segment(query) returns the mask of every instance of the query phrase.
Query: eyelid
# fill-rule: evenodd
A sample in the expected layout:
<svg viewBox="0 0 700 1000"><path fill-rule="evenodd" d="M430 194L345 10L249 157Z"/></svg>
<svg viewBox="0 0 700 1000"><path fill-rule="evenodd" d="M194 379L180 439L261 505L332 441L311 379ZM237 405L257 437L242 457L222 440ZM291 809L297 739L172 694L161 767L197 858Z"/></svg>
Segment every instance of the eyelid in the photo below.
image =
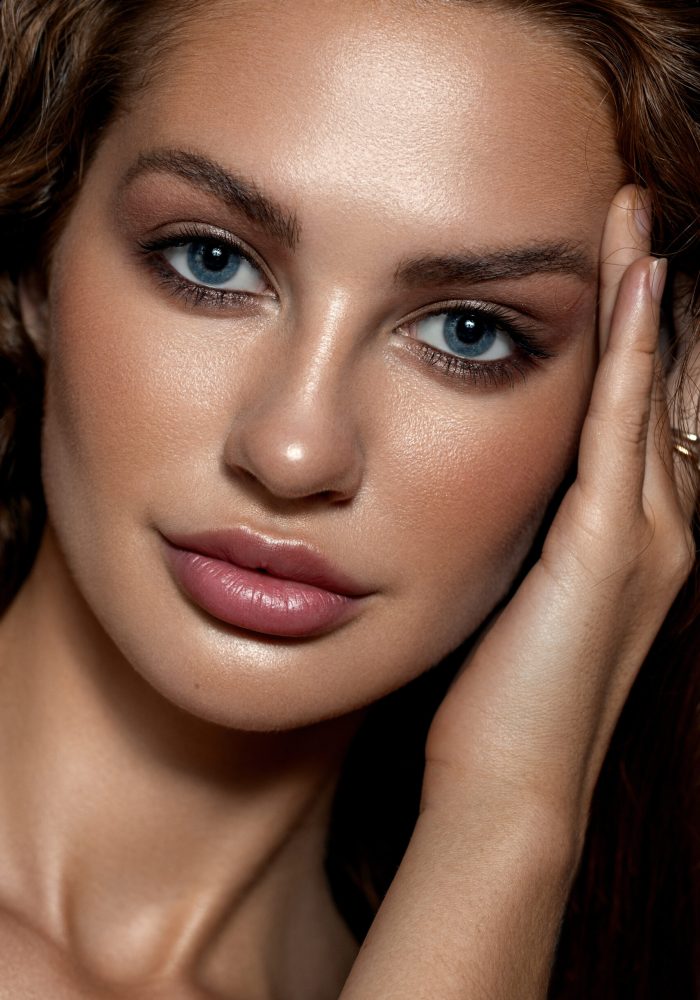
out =
<svg viewBox="0 0 700 1000"><path fill-rule="evenodd" d="M544 352L536 337L536 331L541 326L530 317L514 311L509 308L496 303L490 303L479 300L469 300L463 299L439 302L415 311L399 323L395 329L401 331L420 321L447 313L464 312L487 316L498 322L505 334L511 337L516 344L534 352L542 350L544 356L549 356L549 352Z"/></svg>
<svg viewBox="0 0 700 1000"><path fill-rule="evenodd" d="M151 238L144 238L137 241L140 248L145 254L155 254L172 246L183 246L196 241L220 242L229 247L259 270L275 295L279 296L279 289L270 268L261 256L243 240L224 229L205 223L190 220L172 224L172 232L165 228L161 235L155 235ZM267 293L242 293L263 296ZM189 280L180 275L183 281ZM194 281L189 284L198 285Z"/></svg>

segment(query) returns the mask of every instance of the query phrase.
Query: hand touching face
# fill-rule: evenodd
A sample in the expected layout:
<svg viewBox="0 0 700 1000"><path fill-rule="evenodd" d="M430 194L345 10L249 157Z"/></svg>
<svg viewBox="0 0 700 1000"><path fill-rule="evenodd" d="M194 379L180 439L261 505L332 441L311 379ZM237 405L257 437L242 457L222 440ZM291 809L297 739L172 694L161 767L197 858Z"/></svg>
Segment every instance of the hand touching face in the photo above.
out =
<svg viewBox="0 0 700 1000"><path fill-rule="evenodd" d="M348 711L399 686L442 657L475 629L511 585L553 492L574 457L596 360L597 269L604 219L621 177L611 122L585 62L512 15L462 7L310 3L266 9L246 3L244 16L214 5L170 54L156 77L106 133L53 256L45 350L49 364L43 463L50 522L70 571L57 585L73 586L77 613L98 619L114 651L166 696L198 715L241 727L292 726ZM247 593L263 616L240 623L222 620L220 604L204 606L172 568L165 539L214 532L242 532L266 552L284 545L321 559L333 579L351 578L356 592L348 614L304 635L265 631L266 599L283 569L259 560ZM217 564L202 573L219 576L223 603L231 580Z"/></svg>

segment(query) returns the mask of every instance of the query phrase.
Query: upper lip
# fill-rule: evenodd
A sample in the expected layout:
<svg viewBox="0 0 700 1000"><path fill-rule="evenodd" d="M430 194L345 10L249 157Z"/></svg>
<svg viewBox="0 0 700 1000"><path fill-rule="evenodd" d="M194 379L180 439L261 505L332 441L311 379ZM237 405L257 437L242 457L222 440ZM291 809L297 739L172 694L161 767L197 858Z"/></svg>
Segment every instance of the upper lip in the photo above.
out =
<svg viewBox="0 0 700 1000"><path fill-rule="evenodd" d="M349 575L333 566L319 553L303 541L271 538L246 528L212 530L196 533L162 533L165 540L175 547L228 562L247 569L262 570L274 577L311 585L346 596L357 597L367 595L370 591L356 582Z"/></svg>

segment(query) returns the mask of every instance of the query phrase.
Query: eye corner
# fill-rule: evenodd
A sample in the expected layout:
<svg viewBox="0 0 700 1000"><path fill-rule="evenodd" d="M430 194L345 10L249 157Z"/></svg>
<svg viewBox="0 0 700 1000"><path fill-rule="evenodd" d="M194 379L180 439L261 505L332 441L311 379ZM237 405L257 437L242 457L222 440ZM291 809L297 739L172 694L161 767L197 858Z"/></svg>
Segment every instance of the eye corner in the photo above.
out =
<svg viewBox="0 0 700 1000"><path fill-rule="evenodd" d="M223 307L227 304L236 306L244 301L277 298L278 289L267 265L244 242L224 231L183 223L174 230L137 241L139 249L170 292L186 297L191 308L206 302ZM201 289L211 293L207 297L197 290Z"/></svg>
<svg viewBox="0 0 700 1000"><path fill-rule="evenodd" d="M554 355L545 347L527 322L503 306L463 300L452 300L432 305L408 316L394 329L407 341L406 345L419 362L436 371L440 377L469 385L478 390L495 391L501 388L516 388L525 381L532 370L540 367ZM473 333L480 336L461 336L456 324L465 316L471 321Z"/></svg>
<svg viewBox="0 0 700 1000"><path fill-rule="evenodd" d="M436 308L413 319L411 323L416 339L455 357L488 362L499 360L513 352L516 346L516 341L510 324L493 308L470 303L452 303ZM420 326L425 328L420 336Z"/></svg>

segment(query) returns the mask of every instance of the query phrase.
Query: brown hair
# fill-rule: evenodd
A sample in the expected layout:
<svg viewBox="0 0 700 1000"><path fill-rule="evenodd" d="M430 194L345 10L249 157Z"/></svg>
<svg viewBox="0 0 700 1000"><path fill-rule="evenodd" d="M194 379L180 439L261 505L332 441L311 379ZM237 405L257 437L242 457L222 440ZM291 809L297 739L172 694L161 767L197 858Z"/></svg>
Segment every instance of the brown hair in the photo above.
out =
<svg viewBox="0 0 700 1000"><path fill-rule="evenodd" d="M21 323L18 305L18 276L42 260L64 218L101 131L123 101L126 87L144 84L134 73L137 64L155 68L164 42L198 4L152 0L4 0L0 8L0 524L0 611L10 602L32 564L44 517L39 458L42 365ZM678 599L634 687L615 734L594 798L586 848L563 928L551 989L552 998L679 998L700 995L700 975L693 965L694 944L699 940L700 778L700 681L695 664L700 643L696 571ZM689 288L673 343L695 343L700 332L700 11L698 4L639 0L600 0L577 4L555 0L484 0L546 26L584 55L615 109L620 153L630 178L648 188L654 209L653 249L671 262L665 311L672 325L671 299L680 276ZM459 649L435 669L373 707L350 752L338 791L329 840L327 868L339 907L359 938L364 934L398 866L418 813L425 733L463 652Z"/></svg>
<svg viewBox="0 0 700 1000"><path fill-rule="evenodd" d="M145 5L135 0L105 3L100 0L21 0L0 4L0 566L0 608L6 607L32 565L45 515L40 476L39 451L43 388L42 364L22 324L18 300L18 278L22 272L36 265L56 233L77 189L81 175L100 130L113 113L125 80L134 78L130 63L137 58L136 29Z"/></svg>

